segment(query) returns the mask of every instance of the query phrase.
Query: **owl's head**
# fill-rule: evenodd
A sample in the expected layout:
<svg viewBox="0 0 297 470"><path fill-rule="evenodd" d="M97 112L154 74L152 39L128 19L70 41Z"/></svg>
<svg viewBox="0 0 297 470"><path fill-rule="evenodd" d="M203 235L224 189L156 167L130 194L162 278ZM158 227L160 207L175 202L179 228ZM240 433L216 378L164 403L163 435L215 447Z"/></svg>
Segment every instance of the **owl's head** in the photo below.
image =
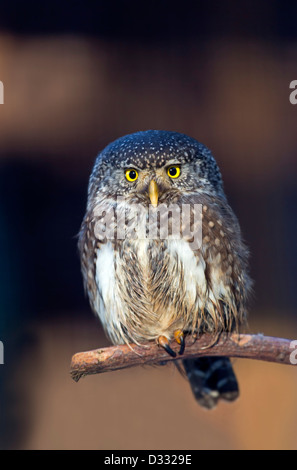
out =
<svg viewBox="0 0 297 470"><path fill-rule="evenodd" d="M174 132L157 130L149 130L124 136L109 144L97 157L90 180L89 189L89 198L99 196L108 197L123 196L129 198L134 203L151 204L156 205L160 202L167 202L182 194L203 193L216 195L223 194L222 178L216 162L208 148L194 139L182 134Z"/></svg>

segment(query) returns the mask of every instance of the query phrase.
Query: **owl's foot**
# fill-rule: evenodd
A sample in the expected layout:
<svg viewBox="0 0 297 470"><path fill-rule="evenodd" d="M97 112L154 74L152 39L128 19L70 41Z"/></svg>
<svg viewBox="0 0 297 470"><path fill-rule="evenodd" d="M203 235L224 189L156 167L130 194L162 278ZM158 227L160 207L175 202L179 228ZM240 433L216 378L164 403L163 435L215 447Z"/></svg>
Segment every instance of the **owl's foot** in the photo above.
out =
<svg viewBox="0 0 297 470"><path fill-rule="evenodd" d="M182 355L184 351L185 347L185 337L183 332L181 331L183 330L175 330L174 333L174 337L176 341L180 346L179 354Z"/></svg>
<svg viewBox="0 0 297 470"><path fill-rule="evenodd" d="M157 340L158 345L162 346L167 352L167 353L173 357L176 357L176 354L172 349L169 344L169 343L168 339L164 336L159 336Z"/></svg>

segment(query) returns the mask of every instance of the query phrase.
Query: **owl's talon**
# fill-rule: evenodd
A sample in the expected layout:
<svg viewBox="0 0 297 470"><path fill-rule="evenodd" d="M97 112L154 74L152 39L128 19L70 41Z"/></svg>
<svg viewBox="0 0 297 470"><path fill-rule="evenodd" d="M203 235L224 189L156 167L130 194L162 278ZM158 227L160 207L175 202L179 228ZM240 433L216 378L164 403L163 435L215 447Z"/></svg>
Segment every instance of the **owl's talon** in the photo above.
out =
<svg viewBox="0 0 297 470"><path fill-rule="evenodd" d="M174 337L176 341L180 346L179 355L182 355L184 353L185 347L185 338L184 333L180 330L176 330L174 333Z"/></svg>
<svg viewBox="0 0 297 470"><path fill-rule="evenodd" d="M182 355L184 353L185 347L185 340L183 335L180 340L180 346L179 355Z"/></svg>
<svg viewBox="0 0 297 470"><path fill-rule="evenodd" d="M176 354L172 349L169 344L169 343L168 339L164 336L159 336L157 343L165 349L167 353L173 357L176 357Z"/></svg>

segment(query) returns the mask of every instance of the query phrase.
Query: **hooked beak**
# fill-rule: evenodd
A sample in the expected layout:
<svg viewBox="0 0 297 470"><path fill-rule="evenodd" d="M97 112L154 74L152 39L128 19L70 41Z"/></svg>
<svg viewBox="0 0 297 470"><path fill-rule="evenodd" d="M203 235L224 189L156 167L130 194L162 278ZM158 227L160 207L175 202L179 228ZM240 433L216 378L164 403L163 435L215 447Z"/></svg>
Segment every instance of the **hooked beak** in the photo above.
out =
<svg viewBox="0 0 297 470"><path fill-rule="evenodd" d="M155 180L151 180L149 186L149 195L151 203L154 206L152 207L157 207L158 203L158 188L157 184Z"/></svg>

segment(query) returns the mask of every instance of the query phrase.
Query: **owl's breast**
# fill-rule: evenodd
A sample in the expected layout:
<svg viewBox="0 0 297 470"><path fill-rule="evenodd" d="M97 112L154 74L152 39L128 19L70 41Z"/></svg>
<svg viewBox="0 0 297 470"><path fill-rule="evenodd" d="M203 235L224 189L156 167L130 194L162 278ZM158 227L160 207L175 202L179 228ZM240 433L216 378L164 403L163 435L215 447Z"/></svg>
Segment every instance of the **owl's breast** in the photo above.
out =
<svg viewBox="0 0 297 470"><path fill-rule="evenodd" d="M114 342L130 341L141 342L154 339L161 335L171 338L175 329L192 329L194 324L197 320L197 314L205 298L207 290L207 282L205 274L205 262L202 255L193 252L188 243L184 239L172 240L161 240L139 239L137 240L123 240L115 247L109 242L101 247L97 252L96 273L96 282L98 287L97 312L108 334Z"/></svg>

